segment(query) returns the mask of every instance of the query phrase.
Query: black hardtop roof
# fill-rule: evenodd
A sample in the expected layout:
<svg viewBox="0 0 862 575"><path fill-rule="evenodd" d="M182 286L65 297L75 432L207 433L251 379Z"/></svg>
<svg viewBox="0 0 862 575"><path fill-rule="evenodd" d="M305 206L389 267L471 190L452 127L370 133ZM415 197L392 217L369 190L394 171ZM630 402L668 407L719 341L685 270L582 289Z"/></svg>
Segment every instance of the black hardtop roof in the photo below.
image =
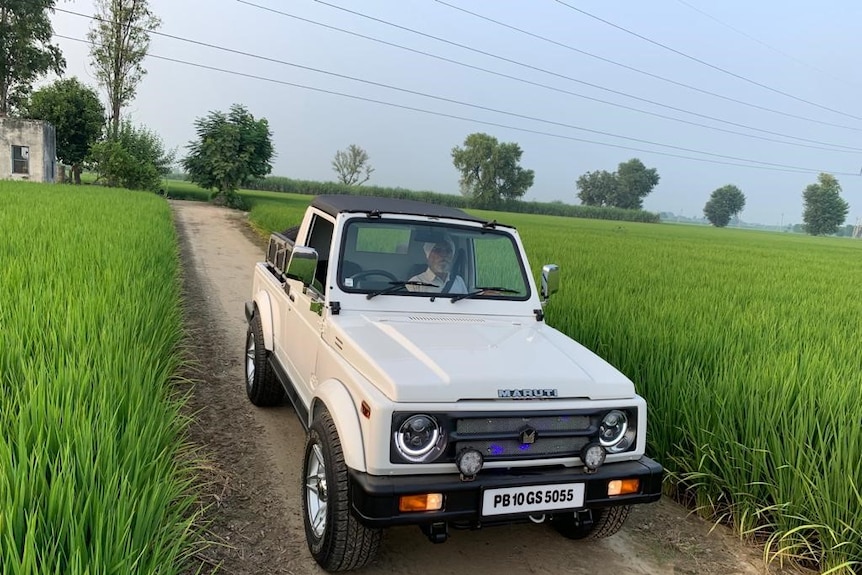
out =
<svg viewBox="0 0 862 575"><path fill-rule="evenodd" d="M334 216L340 213L348 212L375 213L383 214L388 213L416 215L457 219L485 223L489 220L473 216L457 208L420 201L407 199L356 195L319 195L312 200L311 205Z"/></svg>

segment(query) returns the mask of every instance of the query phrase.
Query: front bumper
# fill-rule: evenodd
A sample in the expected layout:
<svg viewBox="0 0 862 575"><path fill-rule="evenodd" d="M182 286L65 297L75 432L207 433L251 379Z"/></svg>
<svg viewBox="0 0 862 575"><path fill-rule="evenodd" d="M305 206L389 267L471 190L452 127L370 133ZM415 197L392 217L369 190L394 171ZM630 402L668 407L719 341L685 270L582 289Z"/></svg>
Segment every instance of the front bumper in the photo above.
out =
<svg viewBox="0 0 862 575"><path fill-rule="evenodd" d="M476 526L484 524L510 523L524 520L528 515L481 517L481 511L483 490L495 488L525 486L536 486L575 482L584 484L584 499L581 509L654 502L660 499L664 469L658 462L643 456L640 460L606 464L593 473L585 473L581 467L575 468L484 470L472 481L461 481L458 474L391 476L374 476L350 470L350 493L353 512L366 526L378 528L412 524L421 525L442 522L465 523ZM399 496L423 493L443 493L444 505L440 511L416 512L399 512ZM640 479L639 493L608 497L608 483L614 479Z"/></svg>

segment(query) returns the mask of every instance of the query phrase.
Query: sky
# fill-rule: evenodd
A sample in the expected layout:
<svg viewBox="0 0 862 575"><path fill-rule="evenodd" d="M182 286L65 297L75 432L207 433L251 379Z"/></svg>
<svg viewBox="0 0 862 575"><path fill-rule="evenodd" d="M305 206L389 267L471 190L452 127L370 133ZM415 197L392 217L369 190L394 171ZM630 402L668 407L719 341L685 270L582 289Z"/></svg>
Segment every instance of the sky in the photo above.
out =
<svg viewBox="0 0 862 575"><path fill-rule="evenodd" d="M523 151L521 166L535 171L535 182L522 199L578 204L576 178L592 170L614 171L619 163L635 157L659 172L660 182L643 203L646 210L700 218L712 191L729 183L739 187L747 197L741 220L775 226L802 222L803 191L822 171L836 174L850 207L848 225L862 215L862 91L862 36L858 33L862 4L855 0L800 1L601 0L150 0L151 9L162 21L143 66L148 70L126 115L153 130L182 158L194 136L194 120L237 103L269 122L276 154L271 174L299 179L335 181L331 163L336 151L355 143L367 151L374 170L369 184L459 194L459 178L450 154L472 132L486 132L502 142L517 142ZM97 88L85 40L91 20L59 10L93 16L94 0L65 0L52 18L56 40L67 61L65 73Z"/></svg>

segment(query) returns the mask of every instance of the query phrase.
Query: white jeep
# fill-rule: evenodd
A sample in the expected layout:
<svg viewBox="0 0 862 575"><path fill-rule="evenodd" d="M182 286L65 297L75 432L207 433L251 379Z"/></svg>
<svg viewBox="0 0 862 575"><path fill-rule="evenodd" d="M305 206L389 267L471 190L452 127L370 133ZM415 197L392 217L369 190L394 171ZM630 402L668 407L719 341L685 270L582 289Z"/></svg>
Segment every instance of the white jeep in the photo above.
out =
<svg viewBox="0 0 862 575"><path fill-rule="evenodd" d="M645 455L647 407L629 379L589 350L544 322L543 304L559 285L557 265L543 267L541 288L536 287L517 229L475 217L457 209L409 200L355 196L318 196L313 200L295 234L272 233L265 260L255 266L251 301L244 304L248 325L245 366L247 395L254 405L268 406L289 398L307 432L302 478L302 505L308 546L316 561L329 572L361 567L374 557L386 526L417 524L433 543L445 542L449 528L473 528L517 522L550 522L562 535L574 539L608 537L621 528L631 505L659 500L664 468Z"/></svg>

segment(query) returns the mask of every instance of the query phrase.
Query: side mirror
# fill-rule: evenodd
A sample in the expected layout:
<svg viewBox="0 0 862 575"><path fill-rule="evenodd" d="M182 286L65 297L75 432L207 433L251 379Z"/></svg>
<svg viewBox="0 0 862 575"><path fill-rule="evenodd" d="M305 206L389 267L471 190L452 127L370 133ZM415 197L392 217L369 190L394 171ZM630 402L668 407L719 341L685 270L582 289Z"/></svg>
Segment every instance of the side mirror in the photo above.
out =
<svg viewBox="0 0 862 575"><path fill-rule="evenodd" d="M546 300L552 295L558 291L559 287L559 266L555 264L548 264L543 266L541 278L541 297Z"/></svg>
<svg viewBox="0 0 862 575"><path fill-rule="evenodd" d="M318 262L318 252L313 248L302 246L295 246L291 253L286 272L288 278L301 281L304 287L314 286L315 281L315 274Z"/></svg>

